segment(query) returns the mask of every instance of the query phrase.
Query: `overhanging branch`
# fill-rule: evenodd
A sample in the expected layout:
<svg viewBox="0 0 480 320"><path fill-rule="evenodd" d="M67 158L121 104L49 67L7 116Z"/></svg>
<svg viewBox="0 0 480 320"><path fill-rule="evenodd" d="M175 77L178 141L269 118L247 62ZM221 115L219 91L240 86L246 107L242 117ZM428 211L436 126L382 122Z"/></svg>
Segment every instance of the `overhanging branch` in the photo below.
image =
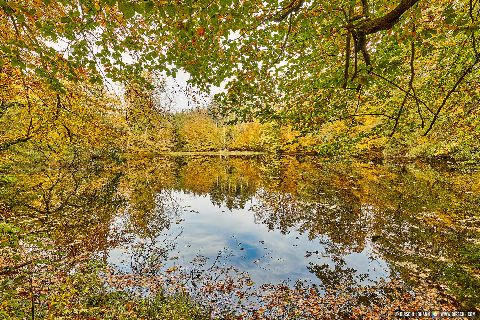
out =
<svg viewBox="0 0 480 320"><path fill-rule="evenodd" d="M399 4L391 11L383 16L377 18L364 20L361 24L357 26L357 30L358 30L366 35L372 34L384 30L388 30L392 28L394 24L398 21L403 14L416 4L420 0L401 0Z"/></svg>
<svg viewBox="0 0 480 320"><path fill-rule="evenodd" d="M351 19L346 27L348 31L353 36L355 48L355 58L358 52L362 53L365 63L369 68L369 73L371 70L371 61L369 53L367 49L367 35L375 33L384 30L388 30L392 28L395 23L397 23L402 15L416 4L420 0L401 0L399 4L392 10L383 16L371 19L369 18L368 3L366 0L362 0L363 11L362 9L364 19L357 23L355 21L359 18Z"/></svg>

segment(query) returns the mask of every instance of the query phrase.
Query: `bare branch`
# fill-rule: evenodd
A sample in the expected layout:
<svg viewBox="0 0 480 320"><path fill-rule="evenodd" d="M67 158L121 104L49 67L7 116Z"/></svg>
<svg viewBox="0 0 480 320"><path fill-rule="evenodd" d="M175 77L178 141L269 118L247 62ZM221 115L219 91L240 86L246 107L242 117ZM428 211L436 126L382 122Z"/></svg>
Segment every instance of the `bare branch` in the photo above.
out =
<svg viewBox="0 0 480 320"><path fill-rule="evenodd" d="M393 81L383 76L372 71L371 74L378 77L383 80L410 96L427 108L432 114L433 112L424 101L420 100L417 96L410 93L408 91L401 87Z"/></svg>
<svg viewBox="0 0 480 320"><path fill-rule="evenodd" d="M389 118L389 119L393 120L396 119L392 116L382 113L364 113L360 114L353 114L338 118L326 121L328 122L332 122L344 120L349 119L354 117L371 116L377 116Z"/></svg>

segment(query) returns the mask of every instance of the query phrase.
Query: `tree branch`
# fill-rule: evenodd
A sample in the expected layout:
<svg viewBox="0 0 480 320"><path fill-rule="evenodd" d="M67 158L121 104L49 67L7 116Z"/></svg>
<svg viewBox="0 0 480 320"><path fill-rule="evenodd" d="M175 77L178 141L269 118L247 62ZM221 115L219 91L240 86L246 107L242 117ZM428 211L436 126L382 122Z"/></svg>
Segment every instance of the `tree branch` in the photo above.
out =
<svg viewBox="0 0 480 320"><path fill-rule="evenodd" d="M17 273L19 269L20 269L33 263L37 261L36 259L32 259L34 260L29 260L25 262L12 266L2 267L4 268L0 269L0 275L9 275L15 273Z"/></svg>
<svg viewBox="0 0 480 320"><path fill-rule="evenodd" d="M279 22L280 22L286 18L286 17L299 10L303 4L304 2L304 0L292 0L287 6L283 8L283 13L278 17L274 19L274 21Z"/></svg>
<svg viewBox="0 0 480 320"><path fill-rule="evenodd" d="M425 102L421 100L415 95L413 95L403 88L391 80L381 75L374 72L371 72L371 74L380 78L381 79L382 79L406 94L413 98L418 102L425 106L432 114L434 112L429 108Z"/></svg>
<svg viewBox="0 0 480 320"><path fill-rule="evenodd" d="M362 12L363 16L368 18L369 16L369 7L368 0L361 0L362 6Z"/></svg>
<svg viewBox="0 0 480 320"><path fill-rule="evenodd" d="M368 116L377 116L389 118L389 119L394 120L394 117L391 116L386 114L380 113L364 113L360 114L353 114L338 118L326 121L328 122L332 122L344 120L351 118L357 117Z"/></svg>
<svg viewBox="0 0 480 320"><path fill-rule="evenodd" d="M346 39L345 58L345 64L344 77L344 81L342 87L344 89L346 89L349 76L350 54L351 56L351 36L350 31L347 31Z"/></svg>
<svg viewBox="0 0 480 320"><path fill-rule="evenodd" d="M413 89L413 82L415 74L414 64L415 54L415 42L413 37L412 36L411 45L410 64L410 77L408 85L408 89L405 95L396 117L394 126L389 136L391 137L394 135L399 123L400 118L404 109L411 90ZM415 25L413 25L413 29L412 32L416 31L415 30ZM422 119L422 124L423 122L423 117Z"/></svg>
<svg viewBox="0 0 480 320"><path fill-rule="evenodd" d="M280 52L277 58L274 63L275 64L277 64L282 56L283 53L287 43L289 36L291 32L292 26L293 13L291 13L289 17L289 25L288 30L283 43L280 49Z"/></svg>
<svg viewBox="0 0 480 320"><path fill-rule="evenodd" d="M477 57L473 63L466 69L464 71L452 87L448 92L442 101L442 102L435 113L433 118L428 128L423 135L424 136L425 136L430 132L438 117L442 109L443 109L451 95L455 92L457 88L468 74L471 72L480 59L480 57Z"/></svg>
<svg viewBox="0 0 480 320"><path fill-rule="evenodd" d="M415 53L414 40L412 39L411 47L410 66L411 70L410 71L410 78L407 92L406 92L401 105L399 109L396 117L394 126L389 136L391 137L394 135L399 123L400 118L406 104L408 97L413 86L414 74L414 69L413 65Z"/></svg>
<svg viewBox="0 0 480 320"><path fill-rule="evenodd" d="M367 0L362 0L362 12L364 19L357 24L353 22L357 19L351 19L346 27L351 33L354 39L355 51L355 59L359 51L362 53L365 63L369 67L367 72L371 72L371 62L370 55L367 49L367 35L381 31L391 29L395 23L399 21L400 17L408 10L416 4L420 0L401 0L399 4L391 11L383 16L372 19L368 18L369 12L368 4Z"/></svg>
<svg viewBox="0 0 480 320"><path fill-rule="evenodd" d="M477 48L475 33L475 29L472 29L471 35L472 39L472 47L474 51L477 60L478 59L480 58L480 55ZM474 7L474 5L473 0L470 0L469 3L469 15L472 23L475 23L476 21L473 15Z"/></svg>
<svg viewBox="0 0 480 320"><path fill-rule="evenodd" d="M27 136L27 137L18 138L11 141L3 142L5 143L0 144L0 152L5 150L12 146L13 145L20 143L25 142L31 139L32 138L31 136Z"/></svg>
<svg viewBox="0 0 480 320"><path fill-rule="evenodd" d="M383 16L373 19L368 19L363 21L357 28L361 32L362 32L366 35L375 33L379 31L391 29L404 13L416 4L420 0L401 0L399 4L391 11Z"/></svg>

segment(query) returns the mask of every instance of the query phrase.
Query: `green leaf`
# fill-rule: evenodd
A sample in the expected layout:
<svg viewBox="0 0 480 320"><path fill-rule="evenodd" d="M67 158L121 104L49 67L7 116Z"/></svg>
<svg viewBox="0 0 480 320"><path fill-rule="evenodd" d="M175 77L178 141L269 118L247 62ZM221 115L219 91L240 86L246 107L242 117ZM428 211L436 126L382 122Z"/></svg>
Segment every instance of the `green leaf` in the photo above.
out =
<svg viewBox="0 0 480 320"><path fill-rule="evenodd" d="M134 4L134 10L139 13L142 14L146 13L145 12L145 4L143 2L139 2Z"/></svg>
<svg viewBox="0 0 480 320"><path fill-rule="evenodd" d="M133 17L135 14L135 8L133 3L126 1L121 1L119 2L118 3L118 7L124 16L125 19L129 19Z"/></svg>
<svg viewBox="0 0 480 320"><path fill-rule="evenodd" d="M146 11L147 13L154 9L155 5L154 5L153 1L146 1L144 4L145 9L145 13Z"/></svg>

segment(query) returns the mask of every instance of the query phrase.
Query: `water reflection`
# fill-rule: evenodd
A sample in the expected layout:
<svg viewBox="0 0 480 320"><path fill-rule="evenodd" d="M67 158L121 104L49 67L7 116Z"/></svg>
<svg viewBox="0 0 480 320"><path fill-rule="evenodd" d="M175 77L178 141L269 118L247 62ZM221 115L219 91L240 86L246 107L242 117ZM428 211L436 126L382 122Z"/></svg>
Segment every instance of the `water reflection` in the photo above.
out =
<svg viewBox="0 0 480 320"><path fill-rule="evenodd" d="M80 256L92 251L98 253L119 271L144 275L155 275L180 268L189 273L233 266L240 272L248 272L256 288L262 284L284 282L292 286L299 280L317 286L321 292L341 287L351 290L372 284L383 278L392 279L397 278L414 288L421 283L440 288L468 308L478 306L479 297L480 249L480 173L476 171L451 170L422 163L398 164L371 164L325 161L314 158L282 157L162 157L130 161L114 167L105 167L98 163L85 164L75 163L59 167L11 167L16 179L0 181L0 202L9 208L0 212L5 221L15 221L30 234L46 234L60 251L70 256Z"/></svg>
<svg viewBox="0 0 480 320"><path fill-rule="evenodd" d="M168 242L168 237L175 237L174 247L162 262L154 261L163 271L175 265L187 268L196 259L203 257L211 263L218 260L225 266L231 265L250 274L255 283L307 281L325 288L341 285L352 288L376 281L383 277L399 277L409 282L448 283L463 302L471 306L478 294L478 256L472 253L478 249L479 185L478 172L463 173L449 170L439 170L427 164L374 165L345 162L324 162L314 158L299 158L184 157L157 159L140 176L132 177L140 171L136 170L126 173L127 181L150 181L144 188L136 189L129 202L137 209L128 212L129 228L135 229L136 241L148 238L151 243L160 247ZM132 249L128 247L120 251L111 251L110 261L119 268L128 271L128 265L118 260L132 261ZM154 198L148 210L138 211L143 202L135 206L137 196Z"/></svg>
<svg viewBox="0 0 480 320"><path fill-rule="evenodd" d="M287 230L271 229L258 218L253 209L257 212L263 207L259 198L253 197L241 208L229 210L226 205L218 205L212 201L208 195L202 196L175 190L164 201L164 206L174 207L178 205L182 208L182 212L171 217L177 222L154 238L149 249L159 260L152 258L138 260L138 243L146 243L148 239L137 238L129 245L111 250L109 262L124 272L138 271L144 273L146 262L162 267L156 272L164 271L178 265L188 269L192 267L192 262L203 256L211 265L215 262L223 266L233 266L238 270L248 273L255 284L260 285L267 283L293 283L300 281L321 285L325 280L318 276L323 269L327 273L341 268L343 274L352 281L372 281L389 275L389 269L385 262L375 256L372 246L367 245L361 251L339 255L328 252L332 240L327 236L319 234L313 239L293 226ZM170 248L167 255L157 255L167 244L173 242L175 246ZM341 282L343 277L337 277Z"/></svg>

